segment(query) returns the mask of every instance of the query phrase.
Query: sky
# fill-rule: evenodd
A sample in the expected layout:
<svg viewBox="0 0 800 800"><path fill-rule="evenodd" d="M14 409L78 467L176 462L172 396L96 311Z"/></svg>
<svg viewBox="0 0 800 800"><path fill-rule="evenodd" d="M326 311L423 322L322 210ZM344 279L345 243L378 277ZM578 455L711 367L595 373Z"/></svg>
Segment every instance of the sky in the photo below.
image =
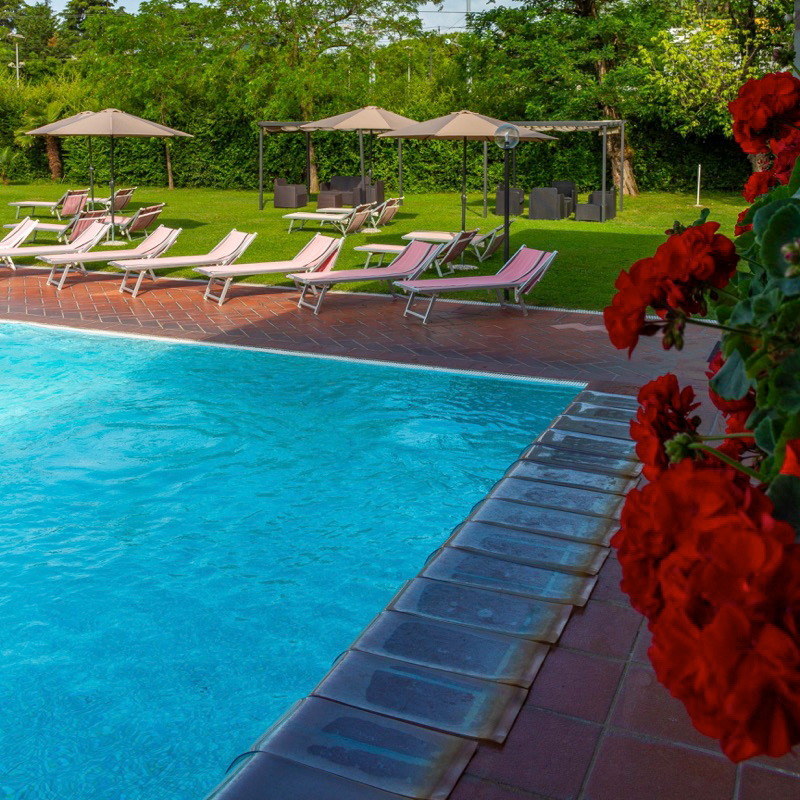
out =
<svg viewBox="0 0 800 800"><path fill-rule="evenodd" d="M444 0L440 11L436 5L430 3L420 7L420 17L423 23L423 27L428 30L439 30L445 34L448 30L455 31L464 30L465 22L465 14L468 4L472 12L482 11L493 6L487 0ZM138 0L119 0L117 5L131 11L138 9ZM52 0L53 9L60 12L65 7L67 0ZM506 4L502 2L497 4Z"/></svg>

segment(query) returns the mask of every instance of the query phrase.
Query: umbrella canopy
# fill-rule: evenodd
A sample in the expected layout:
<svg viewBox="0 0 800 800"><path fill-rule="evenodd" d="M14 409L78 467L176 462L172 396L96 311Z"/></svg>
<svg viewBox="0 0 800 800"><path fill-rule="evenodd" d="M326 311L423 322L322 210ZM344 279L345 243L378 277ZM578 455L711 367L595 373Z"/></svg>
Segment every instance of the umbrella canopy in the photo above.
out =
<svg viewBox="0 0 800 800"><path fill-rule="evenodd" d="M417 124L415 120L411 119L376 106L366 106L351 111L305 124L301 126L301 130L307 131L320 130L358 131L359 135L360 164L362 184L365 180L363 134L366 132L372 134ZM372 170L372 150L370 146L370 177Z"/></svg>
<svg viewBox="0 0 800 800"><path fill-rule="evenodd" d="M46 134L60 137L67 136L98 136L110 138L110 173L112 242L114 238L114 205L115 189L113 155L114 157L114 139L121 137L151 138L155 137L162 138L181 137L192 138L190 134L111 108L97 112L82 112L54 123L26 132L30 135Z"/></svg>
<svg viewBox="0 0 800 800"><path fill-rule="evenodd" d="M302 125L302 130L326 130L361 131L374 132L389 131L415 124L415 120L402 116L376 106L367 106L355 110Z"/></svg>
<svg viewBox="0 0 800 800"><path fill-rule="evenodd" d="M57 136L60 129L77 120L93 115L96 112L84 111L26 132L27 135ZM91 144L91 138L88 139L89 157L89 169L90 193L92 205L94 204L94 170L92 161Z"/></svg>
<svg viewBox="0 0 800 800"><path fill-rule="evenodd" d="M51 135L72 136L141 137L191 137L191 135L119 110L110 108L99 112L84 112L52 124L59 126ZM37 129L27 133L34 134L42 130Z"/></svg>
<svg viewBox="0 0 800 800"><path fill-rule="evenodd" d="M497 128L508 123L487 116L466 110L450 114L397 129L382 135L394 138L432 139L493 141ZM520 140L554 140L556 138L527 128L518 126Z"/></svg>
<svg viewBox="0 0 800 800"><path fill-rule="evenodd" d="M463 140L462 173L462 218L461 223L462 231L466 226L466 177L467 141L493 141L498 127L509 123L467 110L462 110L444 116L421 122L382 134L378 137L424 139ZM517 125L520 140L531 141L553 141L557 138Z"/></svg>

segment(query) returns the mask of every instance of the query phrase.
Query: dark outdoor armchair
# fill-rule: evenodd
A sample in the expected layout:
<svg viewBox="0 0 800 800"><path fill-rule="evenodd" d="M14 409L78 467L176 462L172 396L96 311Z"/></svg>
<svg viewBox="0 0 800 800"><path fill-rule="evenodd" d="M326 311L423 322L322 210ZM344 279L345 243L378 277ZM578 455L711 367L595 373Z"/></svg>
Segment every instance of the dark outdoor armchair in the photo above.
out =
<svg viewBox="0 0 800 800"><path fill-rule="evenodd" d="M277 208L300 208L305 207L308 203L308 193L305 185L301 184L289 185L284 179L276 178L274 184L274 206Z"/></svg>

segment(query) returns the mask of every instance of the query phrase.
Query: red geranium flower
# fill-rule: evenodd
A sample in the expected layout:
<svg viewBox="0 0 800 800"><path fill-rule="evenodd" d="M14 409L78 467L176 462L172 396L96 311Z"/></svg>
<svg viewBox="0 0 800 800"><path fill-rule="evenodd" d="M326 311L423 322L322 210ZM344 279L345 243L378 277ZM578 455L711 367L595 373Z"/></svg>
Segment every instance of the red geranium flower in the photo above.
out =
<svg viewBox="0 0 800 800"><path fill-rule="evenodd" d="M615 284L618 291L604 312L604 319L612 344L619 349L628 348L630 356L638 341L640 335L651 335L658 330L676 324L668 319L669 312L679 312L686 315L705 313L706 308L703 292L710 288L722 288L728 283L736 268L738 261L734 243L728 238L718 233L719 223L707 222L670 236L657 250L653 257L637 261L628 272L621 272ZM646 324L645 317L648 307L652 307L665 323ZM665 340L665 348L672 343Z"/></svg>
<svg viewBox="0 0 800 800"><path fill-rule="evenodd" d="M749 80L740 88L737 98L728 105L729 110L733 117L733 131L734 137L745 153L754 154L768 152L768 140L784 138L800 123L800 81L788 72L766 74L763 78Z"/></svg>
<svg viewBox="0 0 800 800"><path fill-rule="evenodd" d="M800 477L800 439L794 439L786 443L786 450L784 460L780 470L780 474L789 475Z"/></svg>
<svg viewBox="0 0 800 800"><path fill-rule="evenodd" d="M800 546L794 543L794 528L772 516L773 506L767 495L731 467L706 461L684 460L641 489L632 491L623 510L620 529L613 539L623 571L622 589L628 593L634 606L648 616L654 640L649 654L659 680L684 703L697 729L720 740L725 754L735 762L762 753L779 757L800 740Z"/></svg>
<svg viewBox="0 0 800 800"><path fill-rule="evenodd" d="M784 185L788 184L796 161L800 153L800 130L793 129L786 135L780 139L772 140L770 143L775 159L772 170L777 182Z"/></svg>
<svg viewBox="0 0 800 800"><path fill-rule="evenodd" d="M743 223L749 209L746 209L739 213L734 230L735 236L739 236L747 232L752 230L753 226L752 223L745 225Z"/></svg>
<svg viewBox="0 0 800 800"><path fill-rule="evenodd" d="M644 474L649 479L653 479L669 466L669 460L664 447L665 443L680 433L695 433L700 423L700 417L690 415L700 404L696 402L694 390L688 386L681 390L675 375L668 373L643 386L638 395L640 405L636 417L630 424L631 436L636 443L636 453L644 465Z"/></svg>
<svg viewBox="0 0 800 800"><path fill-rule="evenodd" d="M779 184L779 182L772 168L765 170L752 173L746 182L742 193L743 197L750 203L754 202L758 197L767 193L769 189Z"/></svg>

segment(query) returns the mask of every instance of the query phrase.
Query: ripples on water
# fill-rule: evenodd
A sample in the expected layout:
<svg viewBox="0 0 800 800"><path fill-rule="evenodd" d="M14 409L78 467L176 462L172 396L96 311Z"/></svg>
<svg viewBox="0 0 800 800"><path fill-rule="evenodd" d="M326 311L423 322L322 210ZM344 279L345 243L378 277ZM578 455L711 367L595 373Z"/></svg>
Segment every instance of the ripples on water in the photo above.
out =
<svg viewBox="0 0 800 800"><path fill-rule="evenodd" d="M292 702L310 691L334 660L499 477L519 452L572 399L572 388L296 357L79 334L19 325L0 328L0 494L0 709L0 798L27 800L187 800L201 797L217 783L231 758L245 749Z"/></svg>

